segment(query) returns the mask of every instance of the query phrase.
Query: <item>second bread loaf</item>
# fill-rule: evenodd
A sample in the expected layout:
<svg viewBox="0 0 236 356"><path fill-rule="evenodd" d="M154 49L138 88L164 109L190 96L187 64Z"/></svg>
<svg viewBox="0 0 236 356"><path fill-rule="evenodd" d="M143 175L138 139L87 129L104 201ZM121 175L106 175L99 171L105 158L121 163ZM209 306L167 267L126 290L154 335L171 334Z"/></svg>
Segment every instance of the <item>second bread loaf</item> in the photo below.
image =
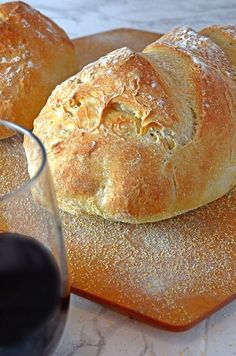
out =
<svg viewBox="0 0 236 356"><path fill-rule="evenodd" d="M48 97L51 93L55 86L76 72L78 68L76 52L73 44L64 31L58 27L55 23L25 3L19 2L12 2L10 3L0 4L0 118L17 123L29 129L32 129L33 121L45 104Z"/></svg>

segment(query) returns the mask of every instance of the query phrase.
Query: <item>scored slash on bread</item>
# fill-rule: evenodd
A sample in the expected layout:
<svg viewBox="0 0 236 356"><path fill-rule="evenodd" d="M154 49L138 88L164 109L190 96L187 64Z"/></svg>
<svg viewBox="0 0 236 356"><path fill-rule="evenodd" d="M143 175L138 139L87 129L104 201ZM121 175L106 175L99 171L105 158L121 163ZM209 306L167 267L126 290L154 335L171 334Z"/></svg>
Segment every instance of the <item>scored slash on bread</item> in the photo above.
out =
<svg viewBox="0 0 236 356"><path fill-rule="evenodd" d="M170 32L154 43L146 47L142 53L135 53L126 48L119 49L87 66L79 73L56 88L34 124L34 132L44 143L47 151L60 207L67 211L75 213L85 212L102 216L107 219L132 223L141 223L162 220L198 207L216 199L228 192L236 182L236 142L235 91L234 70L222 49L210 39L188 28L178 28ZM35 162L31 158L34 150L26 138L25 143L31 176L35 171Z"/></svg>
<svg viewBox="0 0 236 356"><path fill-rule="evenodd" d="M230 63L234 66L236 66L236 26L231 25L225 26L219 26L215 25L215 26L208 27L199 32L203 35L208 37L220 47L224 52L226 56Z"/></svg>

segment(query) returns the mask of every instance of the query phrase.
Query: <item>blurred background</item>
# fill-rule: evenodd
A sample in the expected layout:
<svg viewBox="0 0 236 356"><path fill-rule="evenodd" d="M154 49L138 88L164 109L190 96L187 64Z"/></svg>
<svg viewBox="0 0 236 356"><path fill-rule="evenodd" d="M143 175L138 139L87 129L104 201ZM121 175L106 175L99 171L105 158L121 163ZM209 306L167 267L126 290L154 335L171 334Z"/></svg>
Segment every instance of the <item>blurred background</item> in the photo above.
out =
<svg viewBox="0 0 236 356"><path fill-rule="evenodd" d="M60 25L72 38L80 36L85 36L93 33L121 27L129 27L159 32L165 32L174 27L181 25L188 25L198 29L207 25L214 24L227 24L236 22L236 0L188 0L166 0L162 1L158 0L121 0L117 1L111 0L63 0L59 1L37 0L30 0L27 2L50 17Z"/></svg>

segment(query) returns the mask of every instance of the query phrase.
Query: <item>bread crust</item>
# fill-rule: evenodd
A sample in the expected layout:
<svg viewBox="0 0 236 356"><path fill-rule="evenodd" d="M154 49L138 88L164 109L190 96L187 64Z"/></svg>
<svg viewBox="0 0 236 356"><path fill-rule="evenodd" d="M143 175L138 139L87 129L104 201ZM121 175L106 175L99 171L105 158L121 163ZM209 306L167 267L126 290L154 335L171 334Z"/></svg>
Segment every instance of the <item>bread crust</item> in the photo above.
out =
<svg viewBox="0 0 236 356"><path fill-rule="evenodd" d="M223 26L218 25L214 25L204 28L200 33L203 35L208 37L220 47L224 52L227 58L233 67L235 68L236 64L236 26L234 25L229 25Z"/></svg>
<svg viewBox="0 0 236 356"><path fill-rule="evenodd" d="M76 53L74 46L64 31L60 28L51 20L23 2L12 2L10 3L0 4L0 114L0 118L15 122L29 129L32 129L33 121L45 104L48 97L57 84L74 74L78 69Z"/></svg>
<svg viewBox="0 0 236 356"><path fill-rule="evenodd" d="M218 198L230 190L235 183L236 175L235 145L236 121L234 104L235 100L235 85L233 79L233 71L222 50L210 40L187 28L180 28L172 31L145 49L143 53L135 53L126 48L116 50L94 63L87 66L79 73L56 88L34 124L34 133L39 136L46 147L60 207L65 210L74 213L84 212L102 216L107 219L131 223L141 223L162 220L198 207ZM25 145L28 156L30 175L34 174L35 165L30 144L26 139ZM175 70L185 74L186 78L180 78L179 83L175 83Z"/></svg>

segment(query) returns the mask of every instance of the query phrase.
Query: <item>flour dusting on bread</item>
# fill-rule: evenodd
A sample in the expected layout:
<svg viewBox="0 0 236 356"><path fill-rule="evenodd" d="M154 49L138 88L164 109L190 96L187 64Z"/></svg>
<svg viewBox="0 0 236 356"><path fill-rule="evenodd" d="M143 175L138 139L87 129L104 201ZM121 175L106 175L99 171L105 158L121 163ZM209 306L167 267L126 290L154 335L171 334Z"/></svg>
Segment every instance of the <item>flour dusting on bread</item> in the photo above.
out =
<svg viewBox="0 0 236 356"><path fill-rule="evenodd" d="M95 62L88 65L80 72L57 87L52 94L34 124L34 131L44 143L47 150L60 207L65 210L77 214L84 212L112 220L133 223L141 223L162 220L196 208L218 198L228 192L236 182L236 119L234 69L222 48L206 36L184 27L172 30L157 41L146 47L142 53L136 53L125 47L114 51ZM32 148L26 140L26 150L30 152Z"/></svg>
<svg viewBox="0 0 236 356"><path fill-rule="evenodd" d="M1 91L0 112L0 116L5 119L15 122L27 128L32 129L33 121L44 105L49 95L56 85L76 72L77 68L77 58L74 46L62 29L61 29L49 19L28 5L22 2L9 2L11 3L0 4L0 85Z"/></svg>

